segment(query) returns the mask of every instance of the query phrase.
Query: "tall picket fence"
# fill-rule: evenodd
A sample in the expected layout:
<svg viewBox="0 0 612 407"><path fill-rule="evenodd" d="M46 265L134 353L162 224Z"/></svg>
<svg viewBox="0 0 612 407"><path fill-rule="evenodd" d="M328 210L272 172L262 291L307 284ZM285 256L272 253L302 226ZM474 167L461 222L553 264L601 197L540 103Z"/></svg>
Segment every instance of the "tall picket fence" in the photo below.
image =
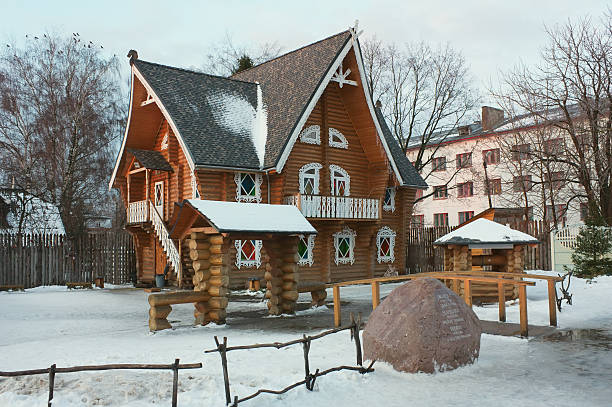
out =
<svg viewBox="0 0 612 407"><path fill-rule="evenodd" d="M444 226L442 227L412 227L408 229L407 256L407 269L409 273L427 272L434 271L442 271L444 264L444 253L443 249L433 245L434 241L457 228L455 227ZM540 220L538 221L523 221L509 224L507 225L513 229L524 232L539 239L541 243L535 247L531 248L529 247L525 248L525 269L530 270L551 270L551 250L550 229L546 222Z"/></svg>
<svg viewBox="0 0 612 407"><path fill-rule="evenodd" d="M68 282L91 282L98 277L103 277L106 283L119 284L134 282L136 275L136 261L132 236L127 231L108 231L106 232L93 232L74 240L68 239L65 235L49 234L0 234L0 285L16 285L28 288L45 285L62 285Z"/></svg>

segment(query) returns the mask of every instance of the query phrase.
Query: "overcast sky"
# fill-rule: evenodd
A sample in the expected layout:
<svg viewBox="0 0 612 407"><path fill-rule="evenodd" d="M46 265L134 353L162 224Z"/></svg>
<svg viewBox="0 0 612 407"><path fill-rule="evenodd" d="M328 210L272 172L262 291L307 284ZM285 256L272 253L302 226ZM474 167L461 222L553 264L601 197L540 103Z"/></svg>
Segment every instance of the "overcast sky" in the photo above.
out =
<svg viewBox="0 0 612 407"><path fill-rule="evenodd" d="M589 16L598 20L611 4L598 0L486 0L352 1L217 1L154 0L142 1L60 1L0 0L0 34L4 41L19 40L27 34L40 34L48 30L69 33L78 32L84 40L101 43L107 52L119 55L128 71L126 54L129 49L136 49L141 59L182 67L202 67L210 44L223 40L226 32L230 33L236 43L253 44L277 41L285 52L347 29L357 18L366 38L373 35L386 42L428 41L433 43L448 42L464 54L479 87L484 91L490 80L496 81L498 71L509 68L521 59L528 63L537 62L539 48L545 41L543 26L562 23L568 19Z"/></svg>

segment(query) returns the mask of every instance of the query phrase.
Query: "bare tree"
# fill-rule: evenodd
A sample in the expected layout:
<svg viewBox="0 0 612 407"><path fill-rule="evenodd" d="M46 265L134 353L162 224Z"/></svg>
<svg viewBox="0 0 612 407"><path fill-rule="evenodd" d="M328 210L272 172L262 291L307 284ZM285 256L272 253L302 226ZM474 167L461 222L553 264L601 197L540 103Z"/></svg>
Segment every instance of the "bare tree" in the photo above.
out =
<svg viewBox="0 0 612 407"><path fill-rule="evenodd" d="M607 13L599 24L588 18L577 21L569 21L565 24L546 28L547 42L541 53L541 60L534 68L522 64L504 74L502 89L493 92L499 99L532 117L532 127L551 127L560 134L568 150L567 154L546 154L541 145L535 146L534 157L547 165L561 165L567 168L567 180L578 185L572 198L583 199L596 216L601 217L608 225L612 225L612 60L612 17Z"/></svg>
<svg viewBox="0 0 612 407"><path fill-rule="evenodd" d="M39 37L28 37L22 46L8 45L0 52L0 157L5 179L13 178L18 188L58 207L67 233L74 237L83 231L86 214L99 212L109 201L104 181L112 169L114 142L120 135L124 121L126 106L122 100L117 59L103 57L100 45L82 40L77 33L69 37L43 34Z"/></svg>
<svg viewBox="0 0 612 407"><path fill-rule="evenodd" d="M373 98L381 100L383 113L389 122L392 131L405 153L410 147L419 149L413 164L425 179L429 176L429 172L423 172L435 156L436 149L430 146L439 144L454 133L460 123L467 121L469 113L477 106L478 96L472 85L472 79L463 55L448 45L433 47L425 43L407 44L403 47L392 44L385 46L375 38L363 42L366 73Z"/></svg>
<svg viewBox="0 0 612 407"><path fill-rule="evenodd" d="M255 46L240 45L236 44L230 34L226 33L222 41L211 47L205 58L203 69L206 73L222 76L229 76L245 68L245 62L249 59L253 66L265 62L278 56L283 49L276 41L272 42L268 42Z"/></svg>

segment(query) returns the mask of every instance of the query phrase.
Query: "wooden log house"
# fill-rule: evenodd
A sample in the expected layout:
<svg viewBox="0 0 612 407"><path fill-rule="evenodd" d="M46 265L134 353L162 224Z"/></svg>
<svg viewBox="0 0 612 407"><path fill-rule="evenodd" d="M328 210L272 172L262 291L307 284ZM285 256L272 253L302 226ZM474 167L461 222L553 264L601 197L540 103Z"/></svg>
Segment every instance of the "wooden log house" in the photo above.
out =
<svg viewBox="0 0 612 407"><path fill-rule="evenodd" d="M388 270L404 271L405 265L405 236L416 191L427 187L405 156L370 97L367 87L357 32L353 28L291 52L227 78L214 76L143 61L131 50L131 93L129 118L122 146L109 185L119 189L127 210L127 227L135 239L139 281L150 282L170 264L170 277L178 286L202 289L212 273L197 273L202 269L210 270L211 247L222 252L227 273L219 287L243 287L248 278L267 278L268 298L273 299L286 287L311 282L335 282L383 275ZM240 220L250 205L291 205L297 208L293 221L305 218L317 233L297 233L279 240L274 230L233 230L229 232L211 223L208 205L200 205L196 202L223 201L242 204L227 208ZM291 278L265 275L272 268L292 269L291 260L295 256L296 269ZM280 311L292 310L281 302Z"/></svg>

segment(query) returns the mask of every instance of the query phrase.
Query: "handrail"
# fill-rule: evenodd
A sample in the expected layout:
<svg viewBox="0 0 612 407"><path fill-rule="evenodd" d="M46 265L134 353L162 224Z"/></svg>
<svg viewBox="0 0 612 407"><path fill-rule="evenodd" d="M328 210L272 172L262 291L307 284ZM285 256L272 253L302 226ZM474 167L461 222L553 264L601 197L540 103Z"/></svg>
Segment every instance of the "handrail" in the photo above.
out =
<svg viewBox="0 0 612 407"><path fill-rule="evenodd" d="M127 223L143 223L149 221L149 213L148 208L149 200L142 200L128 203L127 212Z"/></svg>
<svg viewBox="0 0 612 407"><path fill-rule="evenodd" d="M297 206L305 217L310 218L360 219L370 219L375 220L380 218L380 200L375 198L355 197L296 194L285 196L284 200L284 204Z"/></svg>
<svg viewBox="0 0 612 407"><path fill-rule="evenodd" d="M155 231L170 262L176 272L178 273L180 269L180 257L177 249L171 238L164 222L154 205L152 205L150 201L148 201L150 212L150 218Z"/></svg>

